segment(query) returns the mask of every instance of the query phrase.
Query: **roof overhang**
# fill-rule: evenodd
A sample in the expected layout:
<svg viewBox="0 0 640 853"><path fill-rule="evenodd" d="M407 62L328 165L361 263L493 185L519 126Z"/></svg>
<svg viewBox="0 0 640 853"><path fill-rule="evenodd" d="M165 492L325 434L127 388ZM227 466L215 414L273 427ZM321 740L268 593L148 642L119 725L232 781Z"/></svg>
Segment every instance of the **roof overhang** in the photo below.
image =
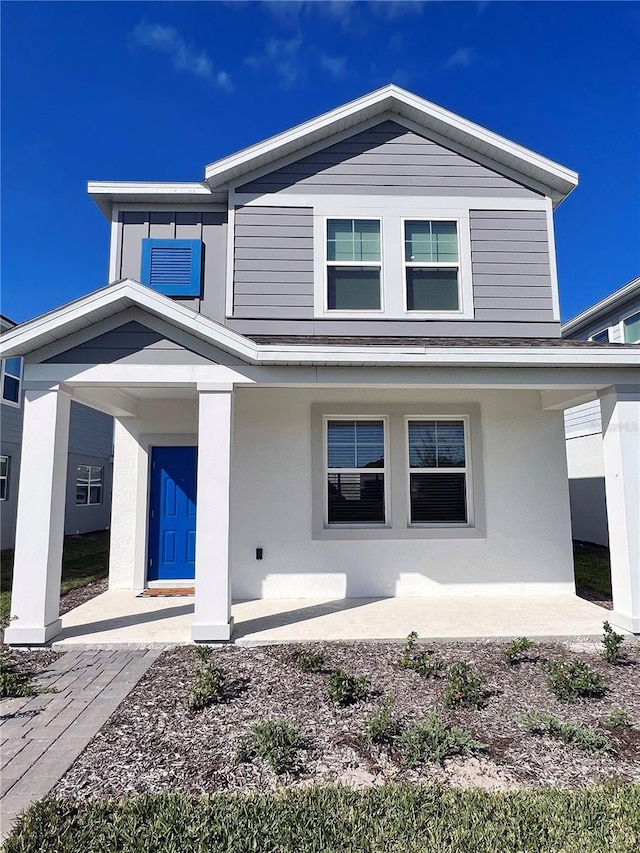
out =
<svg viewBox="0 0 640 853"><path fill-rule="evenodd" d="M568 337L580 331L580 329L592 323L600 317L616 310L635 297L640 298L640 275L602 300L563 324L561 328L562 337Z"/></svg>
<svg viewBox="0 0 640 853"><path fill-rule="evenodd" d="M89 181L87 187L88 193L106 217L111 220L113 204L177 204L182 205L227 204L227 191L213 192L207 184L196 182L133 182Z"/></svg>
<svg viewBox="0 0 640 853"><path fill-rule="evenodd" d="M493 161L497 166L501 165L546 188L556 206L578 185L578 175L573 171L461 117L394 85L388 85L293 128L208 165L205 170L205 180L212 189L224 187L237 182L243 175L292 155L325 140L330 144L331 137L385 113L394 114L454 142Z"/></svg>
<svg viewBox="0 0 640 853"><path fill-rule="evenodd" d="M375 346L259 344L135 281L128 279L113 284L16 327L0 337L0 356L26 355L135 306L174 325L206 343L211 344L253 365L384 366L535 367L592 367L617 368L640 367L640 348L632 346L607 346L519 347L481 346L442 347L426 346Z"/></svg>

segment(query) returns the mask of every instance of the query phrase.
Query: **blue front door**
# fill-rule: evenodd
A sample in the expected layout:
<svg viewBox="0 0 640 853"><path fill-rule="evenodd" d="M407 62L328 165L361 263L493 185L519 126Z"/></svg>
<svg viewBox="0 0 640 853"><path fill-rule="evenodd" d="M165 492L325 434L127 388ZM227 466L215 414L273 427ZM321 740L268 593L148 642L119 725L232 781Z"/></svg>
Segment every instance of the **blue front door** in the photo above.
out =
<svg viewBox="0 0 640 853"><path fill-rule="evenodd" d="M148 560L147 580L170 580L195 579L196 495L196 447L152 447Z"/></svg>

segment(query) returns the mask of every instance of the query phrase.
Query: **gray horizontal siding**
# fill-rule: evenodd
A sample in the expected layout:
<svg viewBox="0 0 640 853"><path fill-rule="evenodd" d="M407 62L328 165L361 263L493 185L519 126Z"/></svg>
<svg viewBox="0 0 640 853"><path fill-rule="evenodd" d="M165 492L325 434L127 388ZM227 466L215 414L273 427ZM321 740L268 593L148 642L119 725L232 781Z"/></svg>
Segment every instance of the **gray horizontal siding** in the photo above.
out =
<svg viewBox="0 0 640 853"><path fill-rule="evenodd" d="M358 335L395 336L496 337L559 338L559 322L538 322L531 319L527 322L511 321L507 323L496 320L469 321L363 320L318 320L274 319L272 313L263 319L234 317L227 320L227 326L240 333L248 335Z"/></svg>
<svg viewBox="0 0 640 853"><path fill-rule="evenodd" d="M475 317L477 321L536 322L553 321L553 299L546 215L545 211L491 211L471 210L470 216L472 265ZM511 334L506 328L503 334Z"/></svg>
<svg viewBox="0 0 640 853"><path fill-rule="evenodd" d="M239 207L235 213L234 252L234 313L256 318L278 317L285 318L308 318L313 316L313 212L311 208L284 207L280 208Z"/></svg>
<svg viewBox="0 0 640 853"><path fill-rule="evenodd" d="M20 444L22 437L22 425L23 413L22 408L20 408L4 404L0 404L0 437L3 443Z"/></svg>
<svg viewBox="0 0 640 853"><path fill-rule="evenodd" d="M187 349L140 323L132 321L74 347L48 359L46 363L99 364L106 364L118 362L161 365L174 364L210 364L211 360Z"/></svg>
<svg viewBox="0 0 640 853"><path fill-rule="evenodd" d="M101 412L97 411L73 401L71 405L71 410L69 430L69 453L83 454L101 457L108 457L112 454L113 440L113 418Z"/></svg>
<svg viewBox="0 0 640 853"><path fill-rule="evenodd" d="M602 429L600 401L596 400L582 404L578 406L565 411L564 415L565 425L565 432L568 438L573 434L601 433Z"/></svg>
<svg viewBox="0 0 640 853"><path fill-rule="evenodd" d="M403 195L474 195L516 197L530 197L538 195L514 181L419 135L392 121L385 121L375 126L263 176L238 188L239 192L259 194L280 192L353 193L369 193L392 192Z"/></svg>

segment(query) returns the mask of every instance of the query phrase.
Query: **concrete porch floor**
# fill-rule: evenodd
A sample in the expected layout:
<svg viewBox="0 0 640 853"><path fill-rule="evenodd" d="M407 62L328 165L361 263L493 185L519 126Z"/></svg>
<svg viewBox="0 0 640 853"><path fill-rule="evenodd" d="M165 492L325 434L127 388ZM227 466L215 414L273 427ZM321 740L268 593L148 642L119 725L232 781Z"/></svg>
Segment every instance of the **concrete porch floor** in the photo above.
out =
<svg viewBox="0 0 640 853"><path fill-rule="evenodd" d="M548 596L352 599L274 599L237 602L232 607L234 622L233 642L242 645L321 640L402 640L414 629L423 638L448 639L491 638L525 636L533 638L568 638L601 636L603 621L610 615L605 609L572 595ZM61 616L63 630L52 641L54 648L97 646L103 648L163 646L189 644L193 610L193 597L165 598L140 598L136 592L126 590L110 590Z"/></svg>

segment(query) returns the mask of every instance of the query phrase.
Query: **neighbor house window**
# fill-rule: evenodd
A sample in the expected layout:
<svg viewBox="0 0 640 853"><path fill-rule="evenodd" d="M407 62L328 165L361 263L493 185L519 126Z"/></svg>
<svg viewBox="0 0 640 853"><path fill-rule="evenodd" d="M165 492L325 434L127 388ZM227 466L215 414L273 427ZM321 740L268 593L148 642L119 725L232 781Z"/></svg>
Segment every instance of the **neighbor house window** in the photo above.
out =
<svg viewBox="0 0 640 853"><path fill-rule="evenodd" d="M8 499L9 457L4 455L0 457L0 501L4 501Z"/></svg>
<svg viewBox="0 0 640 853"><path fill-rule="evenodd" d="M76 505L98 505L102 503L103 480L104 468L95 466L82 465L77 467L76 490Z"/></svg>
<svg viewBox="0 0 640 853"><path fill-rule="evenodd" d="M22 359L18 357L13 357L2 360L1 376L2 396L3 402L7 402L16 405L20 405L20 399L22 372Z"/></svg>
<svg viewBox="0 0 640 853"><path fill-rule="evenodd" d="M327 477L327 520L330 525L384 524L386 520L385 499L385 422L380 419L328 419L326 423Z"/></svg>
<svg viewBox="0 0 640 853"><path fill-rule="evenodd" d="M624 340L625 343L633 343L640 342L640 312L628 317L623 320Z"/></svg>
<svg viewBox="0 0 640 853"><path fill-rule="evenodd" d="M457 221L413 220L405 221L404 244L405 278L407 310L412 311L458 311L460 307L459 288L459 255L457 225Z"/></svg>
<svg viewBox="0 0 640 853"><path fill-rule="evenodd" d="M609 342L609 333L608 329L605 329L591 336L590 340L594 342Z"/></svg>
<svg viewBox="0 0 640 853"><path fill-rule="evenodd" d="M410 524L466 524L468 520L467 499L467 459L464 420L412 420L408 421Z"/></svg>
<svg viewBox="0 0 640 853"><path fill-rule="evenodd" d="M380 221L365 219L328 219L327 224L327 306L329 310L358 311L381 309L381 254Z"/></svg>

